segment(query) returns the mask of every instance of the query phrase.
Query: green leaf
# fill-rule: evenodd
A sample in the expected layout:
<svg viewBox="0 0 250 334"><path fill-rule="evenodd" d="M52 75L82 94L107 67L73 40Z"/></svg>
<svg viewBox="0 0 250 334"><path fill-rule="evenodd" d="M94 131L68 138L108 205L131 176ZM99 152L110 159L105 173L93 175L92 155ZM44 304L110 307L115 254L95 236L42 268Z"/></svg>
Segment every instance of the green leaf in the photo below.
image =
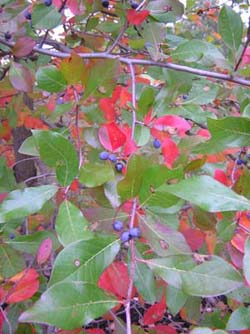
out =
<svg viewBox="0 0 250 334"><path fill-rule="evenodd" d="M136 261L135 264L135 268L134 283L138 291L142 296L145 301L153 305L156 301L156 292L155 279L153 273L148 267L148 266L143 263L139 262L141 261ZM136 250L136 255L137 259L141 259L142 257L138 250Z"/></svg>
<svg viewBox="0 0 250 334"><path fill-rule="evenodd" d="M51 185L42 185L44 186L32 187L26 188L22 190L15 190L9 193L5 200L1 203L0 208L0 223L5 223L17 219L21 219L29 215L37 212L42 209L43 205L50 199L54 196L57 191L58 187Z"/></svg>
<svg viewBox="0 0 250 334"><path fill-rule="evenodd" d="M162 22L166 21L162 21L162 16L163 18L165 13L167 19L168 19L166 22L174 22L176 18L181 18L184 12L184 6L180 1L176 0L157 0L153 2L149 2L147 5L147 9L150 10L150 16ZM168 6L172 7L171 8L171 10L172 11L166 12L165 8Z"/></svg>
<svg viewBox="0 0 250 334"><path fill-rule="evenodd" d="M222 295L234 290L243 285L242 278L239 272L237 271L223 259L215 256L210 259L205 260L201 265L195 265L195 264L190 256L185 256L182 255L178 256L174 256L166 258L161 258L149 260L146 262L153 271L169 284L181 290L188 295L205 297Z"/></svg>
<svg viewBox="0 0 250 334"><path fill-rule="evenodd" d="M218 88L219 87L214 84L210 84L208 83L204 80L197 80L199 81L194 81L194 82L186 100L183 103L183 105L190 104L197 104L201 105L204 104L212 103L216 97L218 92Z"/></svg>
<svg viewBox="0 0 250 334"><path fill-rule="evenodd" d="M250 283L250 238L248 237L245 242L244 250L243 263L243 271L245 278L248 283Z"/></svg>
<svg viewBox="0 0 250 334"><path fill-rule="evenodd" d="M207 53L208 49L206 43L200 40L192 39L192 40L181 43L171 54L174 60L175 59L187 62L196 62L202 59L205 54Z"/></svg>
<svg viewBox="0 0 250 334"><path fill-rule="evenodd" d="M141 93L140 97L138 101L138 110L137 112L143 116L145 116L148 112L150 108L151 108L153 104L155 99L155 95L154 90L152 87L144 87Z"/></svg>
<svg viewBox="0 0 250 334"><path fill-rule="evenodd" d="M241 306L235 310L231 315L227 324L226 329L232 331L236 330L240 330L249 329L250 327L250 307L246 308L246 307Z"/></svg>
<svg viewBox="0 0 250 334"><path fill-rule="evenodd" d="M150 138L151 137L149 128L146 128L148 127L138 125L138 126L135 127L135 131L134 138L137 145L138 146L143 146L147 144L149 142Z"/></svg>
<svg viewBox="0 0 250 334"><path fill-rule="evenodd" d="M90 69L85 88L84 92L83 99L85 99L90 96L109 96L112 92L112 91L116 84L116 78L118 73L119 67L119 60L103 59L105 60L99 60L94 63Z"/></svg>
<svg viewBox="0 0 250 334"><path fill-rule="evenodd" d="M48 131L37 130L33 130L32 133L38 146L41 159L50 167L55 167L56 171L56 175L58 180L61 185L66 186L70 184L78 174L78 159L76 151L72 143L68 140L62 135L56 132Z"/></svg>
<svg viewBox="0 0 250 334"><path fill-rule="evenodd" d="M209 131L212 137L210 140L200 145L193 150L193 152L198 153L207 153L207 154L219 152L227 148L247 146L249 145L250 135L250 119L241 117L228 117L221 119L217 120L208 118L207 122Z"/></svg>
<svg viewBox="0 0 250 334"><path fill-rule="evenodd" d="M250 209L250 202L244 197L237 194L229 188L225 186L219 182L208 176L203 175L201 176L197 176L184 180L183 180L176 184L168 186L166 186L168 192L176 196L192 203L196 205L202 209L209 212L230 211L242 211Z"/></svg>
<svg viewBox="0 0 250 334"><path fill-rule="evenodd" d="M138 193L140 190L141 185L143 176L143 174L148 165L148 160L147 160L141 156L137 155L133 155L129 160L126 175L124 179L118 183L118 185L117 189L122 201L123 202L127 199L131 199L138 195Z"/></svg>
<svg viewBox="0 0 250 334"><path fill-rule="evenodd" d="M37 251L43 240L50 238L52 241L54 250L59 249L60 245L54 233L50 231L38 231L33 234L29 235L24 235L16 236L13 240L5 241L5 243L9 245L16 250L22 252L28 253L34 255L36 255Z"/></svg>
<svg viewBox="0 0 250 334"><path fill-rule="evenodd" d="M0 193L4 192L8 192L14 189L14 188L16 184L15 179L13 173L13 171L6 166L6 162L5 158L1 157L0 158Z"/></svg>
<svg viewBox="0 0 250 334"><path fill-rule="evenodd" d="M143 237L147 239L151 247L156 254L160 256L166 256L184 254L191 254L192 252L185 239L182 233L179 232L172 229L168 226L162 223L161 223L159 219L156 220L152 215L148 215L146 216L140 216L140 220L139 222Z"/></svg>
<svg viewBox="0 0 250 334"><path fill-rule="evenodd" d="M18 152L22 154L35 156L39 156L39 152L36 144L35 139L33 136L29 136L31 137L26 138L21 145L18 151Z"/></svg>
<svg viewBox="0 0 250 334"><path fill-rule="evenodd" d="M111 164L107 164L93 163L89 162L84 164L80 171L79 179L81 183L82 183L87 187L96 187L104 184L105 183L114 179L114 172L112 167Z"/></svg>
<svg viewBox="0 0 250 334"><path fill-rule="evenodd" d="M86 324L102 315L110 309L117 305L117 301L107 295L95 285L90 283L77 281L75 282L72 281L68 282L60 282L49 288L33 306L19 316L19 322L44 323L68 330L72 330L80 327Z"/></svg>
<svg viewBox="0 0 250 334"><path fill-rule="evenodd" d="M68 58L64 59L61 63L61 68L60 66L61 72L62 74L69 84L76 84L80 82L85 82L86 78L87 70L84 62L82 58L78 55L74 53Z"/></svg>
<svg viewBox="0 0 250 334"><path fill-rule="evenodd" d="M73 242L79 240L84 240L91 239L94 235L88 230L88 222L80 210L74 205L70 201L65 200L60 206L56 220L55 228L57 233L58 238L60 242L64 247Z"/></svg>
<svg viewBox="0 0 250 334"><path fill-rule="evenodd" d="M50 286L60 281L65 280L87 281L93 283L97 283L101 273L114 259L120 248L120 241L111 237L98 237L88 240L79 240L70 244L60 252L55 261L54 266L49 284Z"/></svg>
<svg viewBox="0 0 250 334"><path fill-rule="evenodd" d="M66 89L67 85L67 83L62 74L55 66L47 66L45 67L40 67L36 73L36 79L38 86L41 90L43 90L56 93L56 92L60 92Z"/></svg>
<svg viewBox="0 0 250 334"><path fill-rule="evenodd" d="M0 277L7 278L13 276L24 269L25 267L25 261L21 253L20 253L15 250L10 246L5 244L0 244Z"/></svg>
<svg viewBox="0 0 250 334"><path fill-rule="evenodd" d="M236 13L232 8L226 5L224 5L221 10L219 15L218 26L218 30L223 40L228 47L234 50L234 52L238 49L241 43L243 32L243 25L240 14Z"/></svg>
<svg viewBox="0 0 250 334"><path fill-rule="evenodd" d="M57 8L52 5L53 6L46 6L43 4L38 4L33 7L32 12L32 25L33 25L35 29L52 29L56 27L61 24L61 14L59 13Z"/></svg>
<svg viewBox="0 0 250 334"><path fill-rule="evenodd" d="M180 310L184 305L187 300L188 297L183 291L176 288L170 285L168 285L167 288L166 301L168 308L173 315L175 316Z"/></svg>
<svg viewBox="0 0 250 334"><path fill-rule="evenodd" d="M147 49L152 59L155 61L159 60L161 56L159 46L161 42L163 37L162 34L163 34L162 25L158 23L154 22L150 22L150 24L145 24L144 27L143 31L142 31L145 42L145 46Z"/></svg>

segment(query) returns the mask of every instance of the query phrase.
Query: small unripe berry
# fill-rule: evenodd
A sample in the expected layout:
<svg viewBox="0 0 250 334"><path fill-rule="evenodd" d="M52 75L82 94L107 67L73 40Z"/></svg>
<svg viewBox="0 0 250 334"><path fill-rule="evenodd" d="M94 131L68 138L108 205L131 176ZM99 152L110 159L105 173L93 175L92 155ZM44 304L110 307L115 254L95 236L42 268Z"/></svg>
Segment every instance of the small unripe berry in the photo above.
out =
<svg viewBox="0 0 250 334"><path fill-rule="evenodd" d="M44 0L44 5L48 7L52 5L52 0Z"/></svg>
<svg viewBox="0 0 250 334"><path fill-rule="evenodd" d="M114 221L112 225L114 230L117 231L121 231L123 228L123 222L118 220L117 220L115 221Z"/></svg>
<svg viewBox="0 0 250 334"><path fill-rule="evenodd" d="M159 149L161 147L161 143L158 139L154 139L153 143L153 147L157 149Z"/></svg>
<svg viewBox="0 0 250 334"><path fill-rule="evenodd" d="M123 168L123 164L121 162L117 162L115 165L115 168L117 172L121 172Z"/></svg>
<svg viewBox="0 0 250 334"><path fill-rule="evenodd" d="M99 158L102 160L107 160L109 156L109 153L105 151L103 151L99 154Z"/></svg>
<svg viewBox="0 0 250 334"><path fill-rule="evenodd" d="M111 162L115 163L117 160L117 158L115 154L109 154L108 158Z"/></svg>
<svg viewBox="0 0 250 334"><path fill-rule="evenodd" d="M126 242L130 240L130 233L128 231L124 231L123 233L122 231L120 238L122 242Z"/></svg>
<svg viewBox="0 0 250 334"><path fill-rule="evenodd" d="M104 8L108 8L109 6L109 1L107 0L102 0L102 5Z"/></svg>
<svg viewBox="0 0 250 334"><path fill-rule="evenodd" d="M10 40L11 38L11 34L8 32L7 32L4 34L5 40Z"/></svg>
<svg viewBox="0 0 250 334"><path fill-rule="evenodd" d="M136 227L129 229L129 233L131 237L138 238L142 235L141 234L140 228Z"/></svg>

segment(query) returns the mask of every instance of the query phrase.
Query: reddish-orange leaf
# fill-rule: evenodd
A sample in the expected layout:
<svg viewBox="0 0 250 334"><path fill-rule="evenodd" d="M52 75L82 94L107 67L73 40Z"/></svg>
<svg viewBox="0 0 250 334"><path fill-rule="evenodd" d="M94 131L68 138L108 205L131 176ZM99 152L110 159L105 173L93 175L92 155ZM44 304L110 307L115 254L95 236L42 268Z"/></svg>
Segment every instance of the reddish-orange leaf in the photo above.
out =
<svg viewBox="0 0 250 334"><path fill-rule="evenodd" d="M250 47L247 47L244 53L241 64L242 65L250 64Z"/></svg>
<svg viewBox="0 0 250 334"><path fill-rule="evenodd" d="M231 244L239 251L243 254L244 254L244 248L245 242L247 238L248 234L241 230L240 229L238 233L234 235L233 239L231 240Z"/></svg>
<svg viewBox="0 0 250 334"><path fill-rule="evenodd" d="M185 229L182 233L184 235L187 242L192 250L192 251L196 251L200 249L202 247L205 240L205 234L201 230L192 228L187 228L189 229Z"/></svg>
<svg viewBox="0 0 250 334"><path fill-rule="evenodd" d="M77 328L79 329L70 330L66 330L62 329L57 332L57 334L76 334L85 333L87 332L82 330L84 329L81 328Z"/></svg>
<svg viewBox="0 0 250 334"><path fill-rule="evenodd" d="M90 328L92 329L87 329L84 331L88 334L105 334L105 331L103 329L99 328Z"/></svg>
<svg viewBox="0 0 250 334"><path fill-rule="evenodd" d="M124 263L120 261L116 261L111 264L102 274L100 278L98 283L99 287L115 295L119 298L126 298L129 284L128 268ZM135 293L135 289L133 289L133 296Z"/></svg>
<svg viewBox="0 0 250 334"><path fill-rule="evenodd" d="M209 255L210 254L214 254L214 251L216 246L217 240L217 236L215 232L213 231L207 231L205 234L205 240L207 247Z"/></svg>
<svg viewBox="0 0 250 334"><path fill-rule="evenodd" d="M179 116L173 115L167 115L158 118L154 120L152 124L152 128L157 129L155 130L166 132L170 134L171 135L172 134L179 133L177 134L181 137L185 137L187 131L191 128L191 125L186 120Z"/></svg>
<svg viewBox="0 0 250 334"><path fill-rule="evenodd" d="M7 120L3 120L1 121L0 130L0 138L5 139L3 140L8 141L10 140L12 135L11 133L11 129L9 125L9 121Z"/></svg>
<svg viewBox="0 0 250 334"><path fill-rule="evenodd" d="M114 122L110 123L108 123L101 126L99 129L98 133L99 139L104 148L110 151L115 151L122 146L123 146L126 140L126 136Z"/></svg>
<svg viewBox="0 0 250 334"><path fill-rule="evenodd" d="M133 9L129 9L127 12L127 18L129 23L133 25L140 25L146 18L146 17L151 13L147 10L138 11L138 12Z"/></svg>
<svg viewBox="0 0 250 334"><path fill-rule="evenodd" d="M18 38L12 50L14 55L17 57L23 57L29 55L32 51L36 43L31 37L30 37L24 36L26 37L22 37Z"/></svg>
<svg viewBox="0 0 250 334"><path fill-rule="evenodd" d="M26 116L24 120L24 126L29 129L40 129L47 130L48 128L49 127L45 124L44 124L42 120L32 116Z"/></svg>
<svg viewBox="0 0 250 334"><path fill-rule="evenodd" d="M51 254L53 248L53 244L51 239L49 238L45 239L44 239L38 249L37 254L37 263L40 265L46 262L49 258Z"/></svg>
<svg viewBox="0 0 250 334"><path fill-rule="evenodd" d="M113 99L108 97L106 98L102 98L99 100L99 104L100 108L103 112L106 120L109 122L114 122L116 118L115 105L115 103L111 100Z"/></svg>
<svg viewBox="0 0 250 334"><path fill-rule="evenodd" d="M14 285L10 292L9 296L6 299L6 303L10 304L19 302L30 298L38 291L39 285L39 281L37 272L32 268L27 270L25 270L19 273L8 280L10 282L14 283Z"/></svg>
<svg viewBox="0 0 250 334"><path fill-rule="evenodd" d="M165 138L165 139L162 144L162 151L164 158L165 163L168 168L172 168L173 163L174 163L177 158L179 154L179 151L177 146L173 140L169 138Z"/></svg>
<svg viewBox="0 0 250 334"><path fill-rule="evenodd" d="M153 328L155 332L155 334L176 334L178 333L176 329L170 325L157 325L153 327Z"/></svg>
<svg viewBox="0 0 250 334"><path fill-rule="evenodd" d="M143 324L146 325L152 325L161 320L166 310L166 302L165 298L162 298L161 301L156 303L148 308L143 317Z"/></svg>
<svg viewBox="0 0 250 334"><path fill-rule="evenodd" d="M214 173L214 176L215 180L219 181L220 182L226 186L230 185L229 184L229 181L224 171L219 169L216 169Z"/></svg>

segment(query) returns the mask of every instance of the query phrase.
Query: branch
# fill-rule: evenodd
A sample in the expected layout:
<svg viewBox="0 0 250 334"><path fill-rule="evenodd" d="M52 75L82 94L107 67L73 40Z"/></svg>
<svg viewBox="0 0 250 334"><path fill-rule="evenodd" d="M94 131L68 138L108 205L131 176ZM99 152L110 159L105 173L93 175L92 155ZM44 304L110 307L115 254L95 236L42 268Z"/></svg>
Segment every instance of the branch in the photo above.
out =
<svg viewBox="0 0 250 334"><path fill-rule="evenodd" d="M129 25L127 21L126 22L124 26L121 30L117 37L113 43L107 50L106 52L108 53L112 53L112 52L119 43L120 40L123 36Z"/></svg>
<svg viewBox="0 0 250 334"><path fill-rule="evenodd" d="M250 43L250 18L249 16L249 20L247 32L247 39L244 45L244 47L237 63L234 69L235 73L237 71L242 61L247 48L249 43Z"/></svg>
<svg viewBox="0 0 250 334"><path fill-rule="evenodd" d="M102 52L98 53L77 53L83 59L119 59L120 62L128 65L133 64L133 65L154 66L171 69L177 71L189 73L199 76L203 77L216 79L222 81L230 82L244 86L250 87L250 81L239 77L235 77L230 74L226 74L205 70L198 69L190 67L183 65L176 64L159 61L160 62L145 59L129 58L111 54L107 54L106 52ZM57 58L62 58L62 59L70 57L70 53L55 51L44 49L40 49L39 47L35 46L32 51L35 52ZM6 41L2 38L0 38L0 43L10 47L13 47L15 43Z"/></svg>

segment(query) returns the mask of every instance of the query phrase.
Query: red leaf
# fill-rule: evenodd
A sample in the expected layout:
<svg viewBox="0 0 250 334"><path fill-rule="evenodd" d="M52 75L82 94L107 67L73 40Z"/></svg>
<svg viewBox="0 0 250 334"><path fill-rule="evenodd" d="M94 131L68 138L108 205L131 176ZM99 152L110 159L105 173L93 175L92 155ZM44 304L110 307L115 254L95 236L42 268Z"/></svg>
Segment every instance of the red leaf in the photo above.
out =
<svg viewBox="0 0 250 334"><path fill-rule="evenodd" d="M47 130L48 128L48 126L47 125L43 123L43 121L35 117L31 116L27 116L26 118L25 116L24 122L24 126L29 129L42 129Z"/></svg>
<svg viewBox="0 0 250 334"><path fill-rule="evenodd" d="M200 129L197 133L197 135L207 138L210 138L211 136L210 132L206 129Z"/></svg>
<svg viewBox="0 0 250 334"><path fill-rule="evenodd" d="M22 37L18 38L12 50L13 50L13 54L17 57L23 57L29 55L32 51L36 43L32 38L28 37Z"/></svg>
<svg viewBox="0 0 250 334"><path fill-rule="evenodd" d="M3 140L8 141L10 140L12 135L11 133L11 129L9 125L9 121L7 120L3 120L1 121L0 130L0 138L5 139Z"/></svg>
<svg viewBox="0 0 250 334"><path fill-rule="evenodd" d="M146 17L151 13L147 10L138 11L138 12L133 9L129 9L127 12L127 18L129 23L133 25L140 25L146 18Z"/></svg>
<svg viewBox="0 0 250 334"><path fill-rule="evenodd" d="M247 234L244 232L240 230L239 229L238 233L236 233L231 241L231 243L237 250L243 254L244 254L244 250L245 242L247 238Z"/></svg>
<svg viewBox="0 0 250 334"><path fill-rule="evenodd" d="M127 292L129 284L128 268L127 267L123 262L120 262L116 261L118 262L113 262L102 274L100 278L98 283L99 287L115 295L119 298L126 298L127 296ZM133 289L133 296L135 293L135 289Z"/></svg>
<svg viewBox="0 0 250 334"><path fill-rule="evenodd" d="M38 275L36 271L32 268L27 270L27 269L21 272L9 279L9 282L11 282L15 284L11 290L10 289L10 294L6 299L6 303L10 304L12 303L16 303L30 298L38 291L39 285Z"/></svg>
<svg viewBox="0 0 250 334"><path fill-rule="evenodd" d="M250 47L247 47L242 58L241 66L242 65L250 64Z"/></svg>
<svg viewBox="0 0 250 334"><path fill-rule="evenodd" d="M165 138L164 142L162 144L162 151L164 158L165 163L168 168L172 168L172 166L174 162L177 158L179 154L179 151L177 146L173 140L169 138Z"/></svg>
<svg viewBox="0 0 250 334"><path fill-rule="evenodd" d="M126 137L126 141L123 148L123 153L125 156L129 156L135 152L138 148L135 142L131 137L131 128L126 124L125 124L122 129L122 130Z"/></svg>
<svg viewBox="0 0 250 334"><path fill-rule="evenodd" d="M189 229L185 229L182 233L185 237L186 240L192 250L192 251L196 251L200 249L202 246L205 240L205 234L201 231L197 229L187 228Z"/></svg>
<svg viewBox="0 0 250 334"><path fill-rule="evenodd" d="M125 142L126 141L126 137L124 134L117 125L113 122L111 123L105 124L100 127L98 133L99 139L104 148L110 151L114 151L121 147Z"/></svg>
<svg viewBox="0 0 250 334"><path fill-rule="evenodd" d="M163 316L166 311L166 302L165 298L162 298L161 301L149 307L145 313L143 317L143 324L146 325L151 325L161 320Z"/></svg>
<svg viewBox="0 0 250 334"><path fill-rule="evenodd" d="M214 173L214 176L215 180L216 180L225 185L226 186L228 186L228 179L224 171L217 169L216 169Z"/></svg>
<svg viewBox="0 0 250 334"><path fill-rule="evenodd" d="M116 118L115 105L111 98L101 98L99 102L100 109L104 112L105 119L109 122L114 122Z"/></svg>
<svg viewBox="0 0 250 334"><path fill-rule="evenodd" d="M8 195L8 193L6 192L2 192L4 193L0 193L0 203L4 201L4 200Z"/></svg>
<svg viewBox="0 0 250 334"><path fill-rule="evenodd" d="M103 329L99 328L90 328L92 329L87 329L84 331L88 334L105 334L105 331Z"/></svg>
<svg viewBox="0 0 250 334"><path fill-rule="evenodd" d="M38 249L37 254L37 263L40 265L46 262L49 258L51 254L53 246L52 240L49 238L45 239L44 239Z"/></svg>
<svg viewBox="0 0 250 334"><path fill-rule="evenodd" d="M158 118L154 120L151 127L159 131L167 132L170 134L174 134L177 132L180 137L184 137L187 130L188 131L191 127L191 125L186 120L179 116L173 115L167 115Z"/></svg>
<svg viewBox="0 0 250 334"><path fill-rule="evenodd" d="M154 329L156 334L176 334L178 333L177 330L170 325L157 325L152 328Z"/></svg>

